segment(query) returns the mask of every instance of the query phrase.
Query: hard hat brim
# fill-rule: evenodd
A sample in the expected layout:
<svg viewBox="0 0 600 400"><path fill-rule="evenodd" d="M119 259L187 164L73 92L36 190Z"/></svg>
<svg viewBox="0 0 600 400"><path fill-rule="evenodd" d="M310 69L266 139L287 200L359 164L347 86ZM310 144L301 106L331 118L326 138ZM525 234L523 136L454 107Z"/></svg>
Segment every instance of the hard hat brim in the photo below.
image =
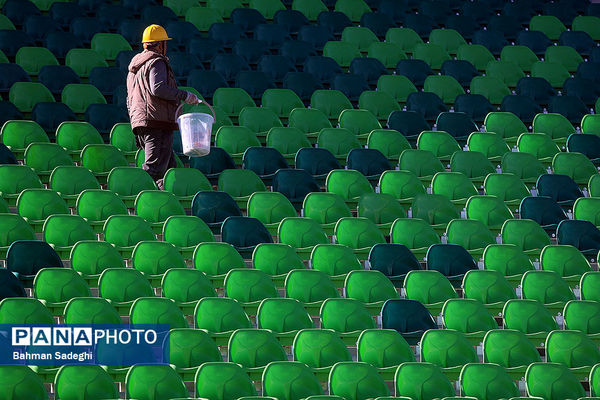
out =
<svg viewBox="0 0 600 400"><path fill-rule="evenodd" d="M172 40L172 38L168 37L167 38L158 40L148 40L141 42L144 43L152 43L166 41Z"/></svg>

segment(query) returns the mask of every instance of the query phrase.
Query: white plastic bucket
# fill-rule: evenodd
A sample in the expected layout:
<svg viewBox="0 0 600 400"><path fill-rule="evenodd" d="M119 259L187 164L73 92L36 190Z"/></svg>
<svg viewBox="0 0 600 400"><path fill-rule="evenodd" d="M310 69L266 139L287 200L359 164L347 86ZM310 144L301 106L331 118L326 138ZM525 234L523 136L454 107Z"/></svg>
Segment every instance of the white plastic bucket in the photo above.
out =
<svg viewBox="0 0 600 400"><path fill-rule="evenodd" d="M213 116L203 113L187 113L177 117L177 121L181 135L183 152L186 155L192 157L199 157L207 155L210 151L211 135L212 126L215 121L214 112L211 106L204 102L213 112ZM181 106L177 111L176 115L180 112Z"/></svg>

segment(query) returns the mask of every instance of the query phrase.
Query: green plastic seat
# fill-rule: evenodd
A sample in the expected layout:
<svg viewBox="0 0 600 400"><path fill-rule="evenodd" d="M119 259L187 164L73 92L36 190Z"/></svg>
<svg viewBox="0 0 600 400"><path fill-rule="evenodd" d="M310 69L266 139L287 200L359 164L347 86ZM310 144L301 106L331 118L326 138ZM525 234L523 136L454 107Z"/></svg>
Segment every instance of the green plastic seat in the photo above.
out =
<svg viewBox="0 0 600 400"><path fill-rule="evenodd" d="M527 386L527 394L530 396L552 399L566 398L578 398L585 397L586 393L576 376L566 366L556 363L544 362L546 363L533 363L528 367L525 375L525 379Z"/></svg>
<svg viewBox="0 0 600 400"><path fill-rule="evenodd" d="M323 11L328 11L327 7L323 3L321 0L294 0L292 3L292 9L299 11L311 21L316 21L319 14Z"/></svg>
<svg viewBox="0 0 600 400"><path fill-rule="evenodd" d="M241 304L235 300L230 298L216 297L205 297L199 301L194 312L195 318L195 328L204 329L210 332L229 332L237 329L248 328L252 326L248 317L244 311Z"/></svg>
<svg viewBox="0 0 600 400"><path fill-rule="evenodd" d="M148 276L155 275L161 275L171 268L186 268L185 260L175 245L168 242L148 241L141 241L136 244L133 250L131 258L133 267Z"/></svg>
<svg viewBox="0 0 600 400"><path fill-rule="evenodd" d="M5 393L4 398L8 400L11 399L25 398L33 400L48 400L48 393L41 378L29 366L23 365L4 365L0 367L0 383L3 385Z"/></svg>
<svg viewBox="0 0 600 400"><path fill-rule="evenodd" d="M74 165L72 159L64 148L55 143L45 143L33 143L29 144L24 153L24 163L35 171L44 183L48 182L51 173L53 169L59 166L70 166Z"/></svg>
<svg viewBox="0 0 600 400"><path fill-rule="evenodd" d="M484 123L487 132L494 132L498 134L509 144L514 144L520 134L529 131L525 125L515 114L508 112L489 112L486 116Z"/></svg>
<svg viewBox="0 0 600 400"><path fill-rule="evenodd" d="M580 331L588 335L600 333L600 327L598 317L600 310L600 306L598 302L587 300L575 300L567 302L565 306L563 314L564 316L565 329Z"/></svg>
<svg viewBox="0 0 600 400"><path fill-rule="evenodd" d="M581 55L573 48L569 46L549 46L546 50L544 58L547 62L557 63L562 65L566 68L568 72L575 73L579 64L584 61Z"/></svg>
<svg viewBox="0 0 600 400"><path fill-rule="evenodd" d="M233 332L228 343L228 360L241 365L247 368L262 367L273 361L287 361L287 355L274 334L274 333L266 329L252 329L239 329Z"/></svg>
<svg viewBox="0 0 600 400"><path fill-rule="evenodd" d="M224 284L226 296L242 302L249 302L261 300L266 298L279 297L277 290L269 275L262 271L256 269L240 268L230 270L226 275Z"/></svg>
<svg viewBox="0 0 600 400"><path fill-rule="evenodd" d="M576 133L575 129L566 117L561 114L555 113L548 113L544 114L538 114L534 117L533 124L533 133L544 133L550 136L555 141L560 144L564 144L567 137L571 134Z"/></svg>
<svg viewBox="0 0 600 400"><path fill-rule="evenodd" d="M504 46L500 54L500 60L507 62L512 62L516 64L520 67L523 72L530 72L532 67L535 62L539 61L538 57L535 54L529 47L521 45L513 45L511 46Z"/></svg>
<svg viewBox="0 0 600 400"><path fill-rule="evenodd" d="M348 129L344 128L324 128L319 133L317 140L317 146L320 148L324 148L328 150L340 161L345 162L347 156L351 149L362 148L355 134Z"/></svg>
<svg viewBox="0 0 600 400"><path fill-rule="evenodd" d="M450 59L448 52L440 45L431 42L427 42L429 43L418 44L414 47L413 52L413 58L422 60L426 62L432 69L437 70L441 69L441 66L443 62Z"/></svg>
<svg viewBox="0 0 600 400"><path fill-rule="evenodd" d="M370 44L367 50L367 57L372 58L378 59L388 70L394 70L397 64L400 60L407 59L406 55L402 49L398 44L389 42L381 42L377 41Z"/></svg>
<svg viewBox="0 0 600 400"><path fill-rule="evenodd" d="M539 251L544 247L551 244L550 239L541 226L532 220L524 219L512 219L505 222L502 228L501 234L503 243L516 245L523 251Z"/></svg>
<svg viewBox="0 0 600 400"><path fill-rule="evenodd" d="M501 136L501 135L491 132L472 132L467 139L467 145L470 151L475 151L483 154L492 162L499 162L504 154L511 151L510 148Z"/></svg>
<svg viewBox="0 0 600 400"><path fill-rule="evenodd" d="M394 367L406 362L415 362L415 354L406 341L397 331L390 329L367 329L362 332L359 337L357 343L358 361L366 362L378 368Z"/></svg>
<svg viewBox="0 0 600 400"><path fill-rule="evenodd" d="M371 44L378 41L377 36L369 28L365 27L348 26L343 29L341 37L341 41L354 44L358 46L359 51L366 52Z"/></svg>
<svg viewBox="0 0 600 400"><path fill-rule="evenodd" d="M323 50L323 56L332 58L336 61L339 66L345 69L349 67L351 62L354 58L361 57L359 47L356 43L352 43L345 41L329 41L324 44Z"/></svg>
<svg viewBox="0 0 600 400"><path fill-rule="evenodd" d="M588 157L581 153L557 153L552 160L552 168L555 173L569 176L572 179L579 185L583 185L587 184L592 176L598 173L598 171Z"/></svg>
<svg viewBox="0 0 600 400"><path fill-rule="evenodd" d="M32 227L21 216L14 214L10 214L0 214L0 254L6 259L6 254L9 247L15 240L36 240L36 236Z"/></svg>
<svg viewBox="0 0 600 400"><path fill-rule="evenodd" d="M106 104L106 100L100 91L94 86L90 84L82 84L70 83L63 88L61 96L61 101L77 114L84 114L89 105L94 104Z"/></svg>
<svg viewBox="0 0 600 400"><path fill-rule="evenodd" d="M511 94L511 92L507 85L501 80L495 77L489 76L477 76L472 79L470 86L470 94L480 94L487 98L492 105L500 105L504 97Z"/></svg>
<svg viewBox="0 0 600 400"><path fill-rule="evenodd" d="M376 116L368 110L357 109L346 109L341 112L338 119L338 127L347 129L358 137L362 137L366 138L371 131L375 129L381 129L382 127Z"/></svg>
<svg viewBox="0 0 600 400"><path fill-rule="evenodd" d="M255 249L252 255L252 261L254 268L262 271L270 275L276 275L285 274L294 269L301 269L305 267L302 260L290 245L278 243L260 243Z"/></svg>
<svg viewBox="0 0 600 400"><path fill-rule="evenodd" d="M13 23L7 16L3 15L0 18L0 25L2 28L3 29L10 30L14 30L16 29Z"/></svg>
<svg viewBox="0 0 600 400"><path fill-rule="evenodd" d="M457 50L457 60L463 60L468 61L475 66L476 69L480 71L485 71L487 64L495 59L491 52L487 48L482 45L478 44L466 44L461 46Z"/></svg>
<svg viewBox="0 0 600 400"><path fill-rule="evenodd" d="M188 323L182 311L172 299L157 297L142 297L136 299L131 306L130 313L130 320L132 324L145 324L168 325L169 329L178 328L188 328Z"/></svg>
<svg viewBox="0 0 600 400"><path fill-rule="evenodd" d="M570 245L550 245L543 248L540 257L540 264L542 269L556 272L563 278L575 276L577 283L582 275L591 270L590 264L580 251L576 248Z"/></svg>
<svg viewBox="0 0 600 400"><path fill-rule="evenodd" d="M453 219L460 218L459 212L456 206L446 197L442 195L432 194L418 194L412 204L412 217L422 219L428 222L435 229L441 231L445 231L448 223Z"/></svg>
<svg viewBox="0 0 600 400"><path fill-rule="evenodd" d="M121 151L112 145L100 144L88 144L83 149L81 153L81 165L91 170L95 176L100 177L108 176L112 169L116 167L125 167L129 165Z"/></svg>
<svg viewBox="0 0 600 400"><path fill-rule="evenodd" d="M575 330L560 330L550 332L546 340L547 362L560 363L570 368L587 367L595 366L600 359L600 351L594 343L585 333Z"/></svg>
<svg viewBox="0 0 600 400"><path fill-rule="evenodd" d="M485 224L479 220L473 219L454 219L448 223L446 231L447 242L451 244L458 244L475 256L480 256L488 245L496 243L495 237Z"/></svg>
<svg viewBox="0 0 600 400"><path fill-rule="evenodd" d="M192 23L196 28L202 32L208 32L210 26L214 23L219 23L224 22L220 12L212 8L198 6L197 3L192 3L195 5L189 8L185 13L185 21Z"/></svg>
<svg viewBox="0 0 600 400"><path fill-rule="evenodd" d="M466 203L468 198L478 194L478 191L470 179L464 174L460 172L437 172L434 176L431 182L432 193L444 196L451 200L454 204L464 206Z"/></svg>
<svg viewBox="0 0 600 400"><path fill-rule="evenodd" d="M65 305L64 315L66 324L121 324L121 318L116 310L106 299L93 297L77 297L72 299Z"/></svg>
<svg viewBox="0 0 600 400"><path fill-rule="evenodd" d="M533 155L542 162L548 164L552 162L553 156L561 151L557 144L553 141L551 136L543 133L524 133L519 136L517 143L517 146L520 152L528 153Z"/></svg>
<svg viewBox="0 0 600 400"><path fill-rule="evenodd" d="M456 55L458 48L462 45L466 44L465 40L460 33L453 29L433 29L429 35L429 42L436 44L440 46L451 55Z"/></svg>
<svg viewBox="0 0 600 400"><path fill-rule="evenodd" d="M485 332L491 329L496 329L498 326L491 313L487 309L483 303L478 300L466 298L464 299L450 299L445 302L442 311L442 316L445 328L452 329L465 333Z"/></svg>
<svg viewBox="0 0 600 400"><path fill-rule="evenodd" d="M191 259L198 244L204 243L215 242L214 236L207 224L199 218L194 216L175 215L170 217L165 221L162 232L163 236L163 240L173 244L178 247L185 259Z"/></svg>
<svg viewBox="0 0 600 400"><path fill-rule="evenodd" d="M56 133L56 142L67 150L76 161L79 159L79 154L85 145L90 144L103 144L104 142L100 134L94 126L87 122L64 121L58 127Z"/></svg>
<svg viewBox="0 0 600 400"><path fill-rule="evenodd" d="M241 208L245 210L249 197L255 192L265 192L266 188L264 183L254 171L247 169L229 169L222 171L219 177L217 186L219 191L224 191L233 197Z"/></svg>
<svg viewBox="0 0 600 400"><path fill-rule="evenodd" d="M285 333L314 327L313 321L305 309L302 303L295 299L283 298L268 298L261 301L257 313L257 326L261 329L267 329L277 333Z"/></svg>
<svg viewBox="0 0 600 400"><path fill-rule="evenodd" d="M313 108L322 111L330 121L337 121L341 112L347 109L351 109L353 108L352 104L345 94L338 90L332 89L327 90L319 89L313 92L310 101L311 108Z"/></svg>
<svg viewBox="0 0 600 400"><path fill-rule="evenodd" d="M536 15L531 18L529 25L529 30L539 31L543 32L549 39L553 41L558 41L559 37L562 32L566 31L566 28L560 20L556 16L550 15Z"/></svg>
<svg viewBox="0 0 600 400"><path fill-rule="evenodd" d="M223 1L207 0L207 7L218 11L221 16L226 19L229 18L231 13L234 9L243 7L241 1L237 0L227 0Z"/></svg>
<svg viewBox="0 0 600 400"><path fill-rule="evenodd" d="M140 168L125 166L117 166L110 170L107 179L107 189L118 194L120 197L129 208L133 207L135 199L140 192L144 190L156 190L157 188L156 184L147 172Z"/></svg>
<svg viewBox="0 0 600 400"><path fill-rule="evenodd" d="M494 196L488 195L478 195L470 197L466 204L466 208L467 218L479 220L490 229L497 230L499 231L505 221L513 218L512 213L502 200Z"/></svg>
<svg viewBox="0 0 600 400"><path fill-rule="evenodd" d="M195 380L196 396L201 396L204 398L209 398L219 400L225 400L235 398L239 398L242 396L251 396L256 395L256 388L246 373L244 368L238 364L230 362L206 362L200 366L196 374Z"/></svg>
<svg viewBox="0 0 600 400"><path fill-rule="evenodd" d="M462 149L455 138L445 131L422 131L417 138L417 148L420 150L425 150L431 152L434 156L448 163L453 153Z"/></svg>
<svg viewBox="0 0 600 400"><path fill-rule="evenodd" d="M274 89L272 88L267 90L263 93L261 103L262 107L266 107L272 110L282 122L287 122L290 112L296 108L303 108L304 104L298 95L290 89Z"/></svg>
<svg viewBox="0 0 600 400"><path fill-rule="evenodd" d="M406 103L407 97L412 93L417 91L415 86L406 76L400 75L381 75L377 82L377 90L388 93L399 103ZM393 30L397 28L389 28Z"/></svg>
<svg viewBox="0 0 600 400"><path fill-rule="evenodd" d="M184 380L188 372L196 373L198 367L207 362L221 362L222 358L221 354L216 344L211 338L209 334L199 329L181 328L171 329L169 336L169 346L164 348L170 352L168 354L170 363L175 366L178 373L184 375ZM192 375L191 379L194 379Z"/></svg>
<svg viewBox="0 0 600 400"><path fill-rule="evenodd" d="M386 242L385 237L378 228L376 224L369 219L364 217L344 217L337 221L334 230L335 242L349 247L360 253L367 249L367 253L374 244Z"/></svg>
<svg viewBox="0 0 600 400"><path fill-rule="evenodd" d="M235 126L222 126L217 131L215 135L215 145L222 148L232 156L237 163L240 163L243 152L249 147L254 146L260 146L260 143L256 135L252 130L245 126L233 127Z"/></svg>
<svg viewBox="0 0 600 400"><path fill-rule="evenodd" d="M444 171L445 169L434 153L427 150L405 149L400 155L398 165L400 170L407 170L414 173L424 182L429 182L435 173Z"/></svg>
<svg viewBox="0 0 600 400"><path fill-rule="evenodd" d="M177 302L194 302L205 297L216 297L216 291L207 276L200 271L187 268L172 268L167 270L164 274L161 282L161 286L163 291L163 296L174 300Z"/></svg>
<svg viewBox="0 0 600 400"><path fill-rule="evenodd" d="M86 283L74 270L66 268L44 268L37 273L33 284L35 297L46 302L51 307L50 303L65 303L69 300L75 297L91 297L90 289Z"/></svg>
<svg viewBox="0 0 600 400"><path fill-rule="evenodd" d="M566 302L570 300L575 300L575 296L567 284L557 272L543 270L535 271L528 271L523 274L522 283L523 298L537 300L545 304L560 302Z"/></svg>
<svg viewBox="0 0 600 400"><path fill-rule="evenodd" d="M284 10L285 7L280 0L250 0L249 6L259 11L266 19L271 20L273 19L275 13L280 10Z"/></svg>
<svg viewBox="0 0 600 400"><path fill-rule="evenodd" d="M121 253L128 256L138 242L148 240L156 240L155 235L150 224L141 217L133 215L111 215L106 221L103 228L104 238L107 242L111 243L117 247Z"/></svg>
<svg viewBox="0 0 600 400"><path fill-rule="evenodd" d="M321 323L321 327L325 329L332 329L337 332L344 333L359 331L366 329L371 329L376 327L374 320L363 303L355 299L345 298L329 298L323 302L320 312Z"/></svg>
<svg viewBox="0 0 600 400"><path fill-rule="evenodd" d="M514 289L500 271L489 269L483 270L472 270L467 272L464 277L462 286L464 291L464 297L468 299L474 299L486 304L503 303L508 300L516 298L516 294Z"/></svg>
<svg viewBox="0 0 600 400"><path fill-rule="evenodd" d="M542 303L536 300L530 299L513 299L506 302L502 312L504 319L504 325L505 329L514 329L526 334L532 334L541 332L546 333L558 329L558 325L556 321Z"/></svg>
<svg viewBox="0 0 600 400"><path fill-rule="evenodd" d="M511 377L502 366L491 364L485 364L474 363L467 364L462 368L459 379L461 386L461 394L464 396L470 396L477 398L498 399L515 397L520 395L519 389Z"/></svg>
<svg viewBox="0 0 600 400"><path fill-rule="evenodd" d="M113 379L105 369L97 365L64 365L57 372L54 383L56 396L61 399L78 398L83 395L87 398L98 398L107 397L118 398L119 394L117 387Z"/></svg>
<svg viewBox="0 0 600 400"><path fill-rule="evenodd" d="M484 191L486 195L494 196L503 201L510 209L514 210L518 208L522 199L530 195L529 189L527 187L518 177L511 173L493 173L487 175L484 181Z"/></svg>
<svg viewBox="0 0 600 400"><path fill-rule="evenodd" d="M326 184L327 192L335 193L342 197L351 208L362 194L374 192L374 189L365 176L357 170L347 169L349 170L333 170L327 175Z"/></svg>
<svg viewBox="0 0 600 400"><path fill-rule="evenodd" d="M402 218L396 220L392 226L390 232L391 242L404 245L419 259L423 259L430 245L438 243L442 243L440 237L429 223L423 219L415 218Z"/></svg>
<svg viewBox="0 0 600 400"><path fill-rule="evenodd" d="M202 172L194 168L171 168L166 171L163 180L164 190L173 194L184 208L190 208L193 197L198 191L211 190L212 186Z"/></svg>
<svg viewBox="0 0 600 400"><path fill-rule="evenodd" d="M367 193L362 195L359 199L357 207L358 213L358 217L365 217L375 223L382 232L387 235L388 234L392 224L397 218L402 218L406 216L403 206L397 201L393 195L384 193Z"/></svg>
<svg viewBox="0 0 600 400"><path fill-rule="evenodd" d="M449 396L455 396L455 389L440 367L434 364L427 362L407 362L400 365L397 370L394 378L397 396L405 396L412 399L419 400L424 400L438 398L443 398Z"/></svg>
<svg viewBox="0 0 600 400"><path fill-rule="evenodd" d="M48 217L43 225L42 234L43 240L51 244L57 252L61 258L67 258L70 253L72 246L77 242L81 240L95 240L96 236L91 227L83 218L77 215L69 215L55 214Z"/></svg>
<svg viewBox="0 0 600 400"><path fill-rule="evenodd" d="M131 46L123 36L117 33L96 33L91 40L91 49L95 51L107 61L114 61L120 51L130 51L132 50Z"/></svg>
<svg viewBox="0 0 600 400"><path fill-rule="evenodd" d="M313 246L320 244L329 243L327 236L321 227L319 223L311 218L289 217L283 219L280 223L278 230L279 243L288 244L297 249L303 259L308 259L307 255L312 251Z"/></svg>
<svg viewBox="0 0 600 400"><path fill-rule="evenodd" d="M15 82L10 88L8 96L10 102L14 104L19 111L23 113L31 113L36 104L42 102L55 102L54 98L49 89L39 82Z"/></svg>
<svg viewBox="0 0 600 400"><path fill-rule="evenodd" d="M296 269L289 272L286 277L284 286L285 286L286 297L298 300L305 303L319 302L331 298L341 297L339 293L327 274L321 271L305 269Z"/></svg>
<svg viewBox="0 0 600 400"><path fill-rule="evenodd" d="M82 275L86 281L89 277L90 281L95 275L95 283L97 284L98 275L104 270L108 268L125 268L125 264L117 249L111 244L105 241L89 240L82 240L75 243L70 254L71 267Z"/></svg>
<svg viewBox="0 0 600 400"><path fill-rule="evenodd" d="M379 183L378 185L380 193L393 195L398 200L406 211L413 202L415 195L427 193L423 185L416 175L409 171L399 170L390 170L384 172L380 177Z"/></svg>
<svg viewBox="0 0 600 400"><path fill-rule="evenodd" d="M162 226L168 217L179 215L185 215L185 211L174 194L166 191L152 190L145 190L140 192L136 198L134 205L136 215L140 216L150 223L158 228L159 232L162 231Z"/></svg>
<svg viewBox="0 0 600 400"><path fill-rule="evenodd" d="M47 143L50 141L44 129L35 121L23 120L10 120L5 122L0 131L0 141L9 148L10 151L19 159L23 159L24 152L28 145L35 142L43 142Z"/></svg>
<svg viewBox="0 0 600 400"><path fill-rule="evenodd" d="M342 396L347 399L352 400L360 400L379 397L380 396L389 396L389 389L382 377L378 374L377 369L368 363L360 362L341 362L335 364L332 368L329 377L328 385L330 393Z"/></svg>
<svg viewBox="0 0 600 400"><path fill-rule="evenodd" d="M35 298L15 297L11 297L0 300L0 323L5 324L13 324L17 325L24 324L45 324L50 325L54 324L54 319L52 314L42 301Z"/></svg>
<svg viewBox="0 0 600 400"><path fill-rule="evenodd" d="M527 184L535 184L539 176L547 172L541 162L533 155L529 153L519 152L509 152L502 155L501 168L503 173L507 172L513 174Z"/></svg>
<svg viewBox="0 0 600 400"><path fill-rule="evenodd" d="M412 54L414 49L418 44L422 44L424 42L421 38L413 29L409 28L394 28L387 29L385 41L394 43L400 46L404 52Z"/></svg>
<svg viewBox="0 0 600 400"><path fill-rule="evenodd" d="M395 130L381 129L375 129L370 132L367 141L367 147L369 148L378 150L391 161L397 160L402 151L411 147L406 138L399 132Z"/></svg>
<svg viewBox="0 0 600 400"><path fill-rule="evenodd" d="M597 16L590 16L578 15L573 19L571 27L573 31L583 31L590 35L594 41L600 40L600 31L597 24L599 21Z"/></svg>
<svg viewBox="0 0 600 400"><path fill-rule="evenodd" d="M379 302L387 300L391 298L399 298L398 292L390 280L384 274L379 271L373 270L356 270L348 273L344 285L347 297L356 299L366 303Z"/></svg>
<svg viewBox="0 0 600 400"><path fill-rule="evenodd" d="M107 268L101 274L98 282L99 292L100 296L109 300L118 308L121 302L130 305L135 299L145 297L153 296L154 292L148 280L144 277L142 273L134 269L128 268ZM126 315L129 311L129 308L127 308Z"/></svg>
<svg viewBox="0 0 600 400"><path fill-rule="evenodd" d="M295 108L290 113L288 122L288 126L297 128L310 137L316 137L316 133L325 128L331 128L332 125L327 116L322 110L315 108Z"/></svg>
<svg viewBox="0 0 600 400"><path fill-rule="evenodd" d="M57 192L50 189L24 189L17 199L17 212L33 227L35 232L41 232L45 219L51 215L58 214L70 214L70 211L66 203Z"/></svg>
<svg viewBox="0 0 600 400"><path fill-rule="evenodd" d="M124 153L129 161L133 161L136 153L137 149L135 142L135 138L130 123L116 123L111 130L109 134L110 144L116 147Z"/></svg>
<svg viewBox="0 0 600 400"><path fill-rule="evenodd" d="M296 334L292 348L295 361L299 361L313 368L329 367L338 362L351 361L352 359L348 350L340 338L338 333L329 329L303 329Z"/></svg>
<svg viewBox="0 0 600 400"><path fill-rule="evenodd" d="M558 89L562 88L564 81L570 77L569 72L565 66L561 64L556 62L544 61L538 61L533 64L531 72L531 76L534 77L542 78L549 82L552 87Z"/></svg>
<svg viewBox="0 0 600 400"><path fill-rule="evenodd" d="M229 117L237 118L241 110L245 107L255 107L256 105L248 93L243 88L230 88L222 87L216 89L213 95L213 104L221 108L226 114Z"/></svg>
<svg viewBox="0 0 600 400"><path fill-rule="evenodd" d="M532 363L541 361L540 355L535 346L527 337L526 334L518 330L510 329L494 329L487 332L483 340L483 362L497 364L505 368L526 367Z"/></svg>
<svg viewBox="0 0 600 400"><path fill-rule="evenodd" d="M279 151L290 165L294 165L296 152L304 147L311 147L310 142L304 133L297 128L289 127L272 127L267 134L266 143L267 147L272 147Z"/></svg>
<svg viewBox="0 0 600 400"><path fill-rule="evenodd" d="M424 86L424 90L427 92L433 92L439 96L445 104L454 104L454 100L459 95L466 93L458 81L454 77L447 75L430 75L425 79Z"/></svg>
<svg viewBox="0 0 600 400"><path fill-rule="evenodd" d="M469 363L477 363L479 360L474 348L463 333L452 329L430 329L424 333L421 342L421 362L430 362L444 368L462 366Z"/></svg>
<svg viewBox="0 0 600 400"><path fill-rule="evenodd" d="M439 307L448 299L459 297L448 279L438 271L432 270L414 270L408 272L404 280L403 286L405 291L406 298L430 305L435 304Z"/></svg>
<svg viewBox="0 0 600 400"><path fill-rule="evenodd" d="M187 397L189 394L182 379L172 367L168 365L134 365L129 370L126 377L125 385L128 398L133 398L141 400L159 400L180 397Z"/></svg>
<svg viewBox="0 0 600 400"><path fill-rule="evenodd" d="M239 124L248 128L258 136L265 136L268 130L273 127L283 127L281 121L275 112L271 108L261 107L244 107L239 114Z"/></svg>
<svg viewBox="0 0 600 400"><path fill-rule="evenodd" d="M275 361L267 364L263 373L262 380L263 393L277 399L290 400L298 400L306 398L311 395L322 394L323 391L318 380L310 368L303 363L291 361Z"/></svg>
<svg viewBox="0 0 600 400"><path fill-rule="evenodd" d="M220 242L207 242L203 243L200 243L196 248L193 259L195 268L209 275L218 275L227 273L230 270L234 268L244 268L245 264L244 260L234 247L228 243Z"/></svg>
<svg viewBox="0 0 600 400"><path fill-rule="evenodd" d="M84 189L77 198L76 208L77 214L83 217L92 227L96 233L102 232L103 226L106 219L112 215L124 215L128 214L127 208L123 202L116 193L107 190L95 189Z"/></svg>
<svg viewBox="0 0 600 400"><path fill-rule="evenodd" d="M522 78L526 76L519 65L513 62L509 61L490 61L486 67L486 76L490 76L498 79L510 88L516 88L518 81Z"/></svg>

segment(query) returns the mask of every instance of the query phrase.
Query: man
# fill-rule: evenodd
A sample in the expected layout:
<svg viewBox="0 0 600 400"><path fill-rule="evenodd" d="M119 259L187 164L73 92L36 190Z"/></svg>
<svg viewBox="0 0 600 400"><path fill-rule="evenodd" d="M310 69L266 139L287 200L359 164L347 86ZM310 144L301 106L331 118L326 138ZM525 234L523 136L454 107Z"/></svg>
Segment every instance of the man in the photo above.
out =
<svg viewBox="0 0 600 400"><path fill-rule="evenodd" d="M144 50L133 58L128 68L127 87L127 106L137 148L145 149L145 160L143 167L155 181L160 189L163 189L163 176L168 169L176 166L172 145L173 139L173 130L179 129L175 119L176 110L180 102L184 101L188 104L196 104L199 100L195 94L178 89L174 74L166 56L168 36L164 28L158 25L150 25L144 30L142 41Z"/></svg>

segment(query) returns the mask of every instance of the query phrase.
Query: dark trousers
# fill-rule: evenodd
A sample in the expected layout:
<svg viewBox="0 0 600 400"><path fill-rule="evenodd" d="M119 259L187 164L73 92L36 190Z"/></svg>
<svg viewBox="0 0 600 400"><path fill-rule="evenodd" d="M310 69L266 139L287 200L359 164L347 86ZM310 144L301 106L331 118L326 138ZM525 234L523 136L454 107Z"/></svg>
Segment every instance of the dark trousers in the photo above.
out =
<svg viewBox="0 0 600 400"><path fill-rule="evenodd" d="M162 180L166 171L170 168L176 167L176 162L172 147L173 141L173 132L166 130L153 128L139 127L135 131L135 141L137 148L144 149L145 157L145 161L142 167L155 181L160 189L164 189Z"/></svg>

